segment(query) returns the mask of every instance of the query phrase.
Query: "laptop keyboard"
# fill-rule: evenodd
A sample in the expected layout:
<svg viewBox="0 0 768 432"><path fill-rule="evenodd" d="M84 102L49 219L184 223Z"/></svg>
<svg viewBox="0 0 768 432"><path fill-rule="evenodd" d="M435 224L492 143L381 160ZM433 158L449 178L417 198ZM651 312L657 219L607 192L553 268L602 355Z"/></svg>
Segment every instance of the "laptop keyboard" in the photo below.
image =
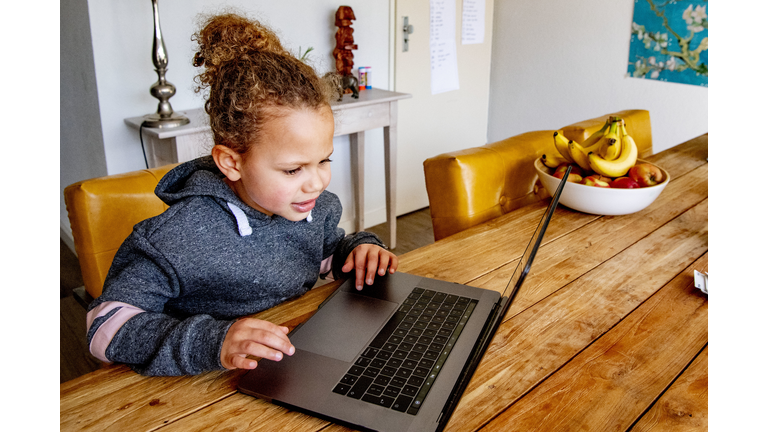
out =
<svg viewBox="0 0 768 432"><path fill-rule="evenodd" d="M396 313L391 318L338 383L333 391L343 395L413 415L417 414L424 400L476 305L476 300L417 287L412 292Z"/></svg>

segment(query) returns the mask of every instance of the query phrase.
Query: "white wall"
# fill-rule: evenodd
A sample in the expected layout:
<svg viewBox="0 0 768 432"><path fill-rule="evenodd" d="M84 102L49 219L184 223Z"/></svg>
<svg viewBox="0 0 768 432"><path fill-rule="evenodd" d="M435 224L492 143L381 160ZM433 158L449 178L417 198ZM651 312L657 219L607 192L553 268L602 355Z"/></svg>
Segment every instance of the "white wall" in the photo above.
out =
<svg viewBox="0 0 768 432"><path fill-rule="evenodd" d="M104 150L108 175L145 168L145 164L137 131L124 124L125 118L156 112L158 101L149 94L149 88L157 79L152 60L153 22L151 3L147 1L137 2L88 0L93 46L93 54ZM175 111L200 107L204 103L202 96L193 92L193 77L200 71L190 64L196 48L190 37L198 28L198 18L201 13L215 13L231 7L267 24L278 33L285 47L294 52L312 46L315 50L309 54L316 69L321 72L336 70L330 54L335 46L334 15L340 3L327 0L239 0L221 1L199 0L164 0L159 2L161 28L169 59L167 80L175 86L177 91L170 101ZM352 0L343 3L353 8L357 19L353 24L355 41L359 48L355 52L355 66L372 66L372 86L385 89L389 87L389 0ZM385 221L385 198L383 192L383 137L381 129L366 132L366 191L371 191L366 197L367 226ZM329 190L340 196L345 210L342 227L350 231L354 217L350 179L349 138L335 138L333 177ZM62 202L61 213L62 231L70 232L65 209ZM68 150L62 141L62 154ZM62 160L62 171L67 169ZM78 180L90 177L85 175Z"/></svg>
<svg viewBox="0 0 768 432"><path fill-rule="evenodd" d="M566 0L496 0L489 114L489 142L494 142L526 131L554 129L583 120L625 109L645 109L650 111L654 153L708 132L708 89L696 86L626 77L634 2L630 0L585 0L577 2Z"/></svg>

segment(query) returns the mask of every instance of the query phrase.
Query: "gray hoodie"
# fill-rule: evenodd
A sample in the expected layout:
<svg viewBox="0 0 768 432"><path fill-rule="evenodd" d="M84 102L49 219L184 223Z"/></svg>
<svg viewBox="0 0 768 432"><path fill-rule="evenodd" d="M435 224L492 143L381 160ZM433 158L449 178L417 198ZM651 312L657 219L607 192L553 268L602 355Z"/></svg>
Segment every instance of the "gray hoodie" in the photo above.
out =
<svg viewBox="0 0 768 432"><path fill-rule="evenodd" d="M104 361L126 363L139 373L147 375L183 375L221 369L220 352L225 335L236 318L256 313L303 294L315 284L322 265L332 264L333 276L342 277L341 268L345 259L357 245L368 243L384 246L375 235L363 232L348 236L338 226L342 209L337 196L326 191L321 194L309 218L295 223L276 215L270 217L248 206L239 199L223 180L223 176L210 156L185 163L171 170L159 183L155 192L170 207L160 215L140 222L118 250L107 276L103 292L89 307L87 336L91 352Z"/></svg>

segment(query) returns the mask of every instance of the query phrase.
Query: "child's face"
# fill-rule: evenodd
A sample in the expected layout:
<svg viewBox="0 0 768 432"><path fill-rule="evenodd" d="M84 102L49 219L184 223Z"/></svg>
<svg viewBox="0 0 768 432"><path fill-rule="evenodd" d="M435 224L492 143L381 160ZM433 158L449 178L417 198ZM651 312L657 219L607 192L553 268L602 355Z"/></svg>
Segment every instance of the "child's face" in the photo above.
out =
<svg viewBox="0 0 768 432"><path fill-rule="evenodd" d="M333 152L334 121L332 111L328 106L319 110L291 110L288 115L269 120L263 127L259 143L253 146L243 157L240 171L241 179L234 184L235 193L248 205L270 216L275 214L292 221L298 221L306 218L314 207L316 200L329 184L331 179L330 157Z"/></svg>

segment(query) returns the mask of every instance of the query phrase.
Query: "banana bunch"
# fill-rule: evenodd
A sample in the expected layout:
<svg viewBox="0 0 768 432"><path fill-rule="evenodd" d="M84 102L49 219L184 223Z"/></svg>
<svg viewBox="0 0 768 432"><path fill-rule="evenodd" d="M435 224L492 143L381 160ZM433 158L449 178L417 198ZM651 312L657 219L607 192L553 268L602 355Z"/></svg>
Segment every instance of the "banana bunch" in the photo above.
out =
<svg viewBox="0 0 768 432"><path fill-rule="evenodd" d="M556 152L546 152L542 157L542 162L550 168L554 168L563 163L574 163L586 171L593 171L601 175L609 177L620 177L625 175L636 162L638 154L638 149L632 137L628 135L623 119L611 116L599 131L592 134L581 144L566 138L558 130L554 134L554 145Z"/></svg>

